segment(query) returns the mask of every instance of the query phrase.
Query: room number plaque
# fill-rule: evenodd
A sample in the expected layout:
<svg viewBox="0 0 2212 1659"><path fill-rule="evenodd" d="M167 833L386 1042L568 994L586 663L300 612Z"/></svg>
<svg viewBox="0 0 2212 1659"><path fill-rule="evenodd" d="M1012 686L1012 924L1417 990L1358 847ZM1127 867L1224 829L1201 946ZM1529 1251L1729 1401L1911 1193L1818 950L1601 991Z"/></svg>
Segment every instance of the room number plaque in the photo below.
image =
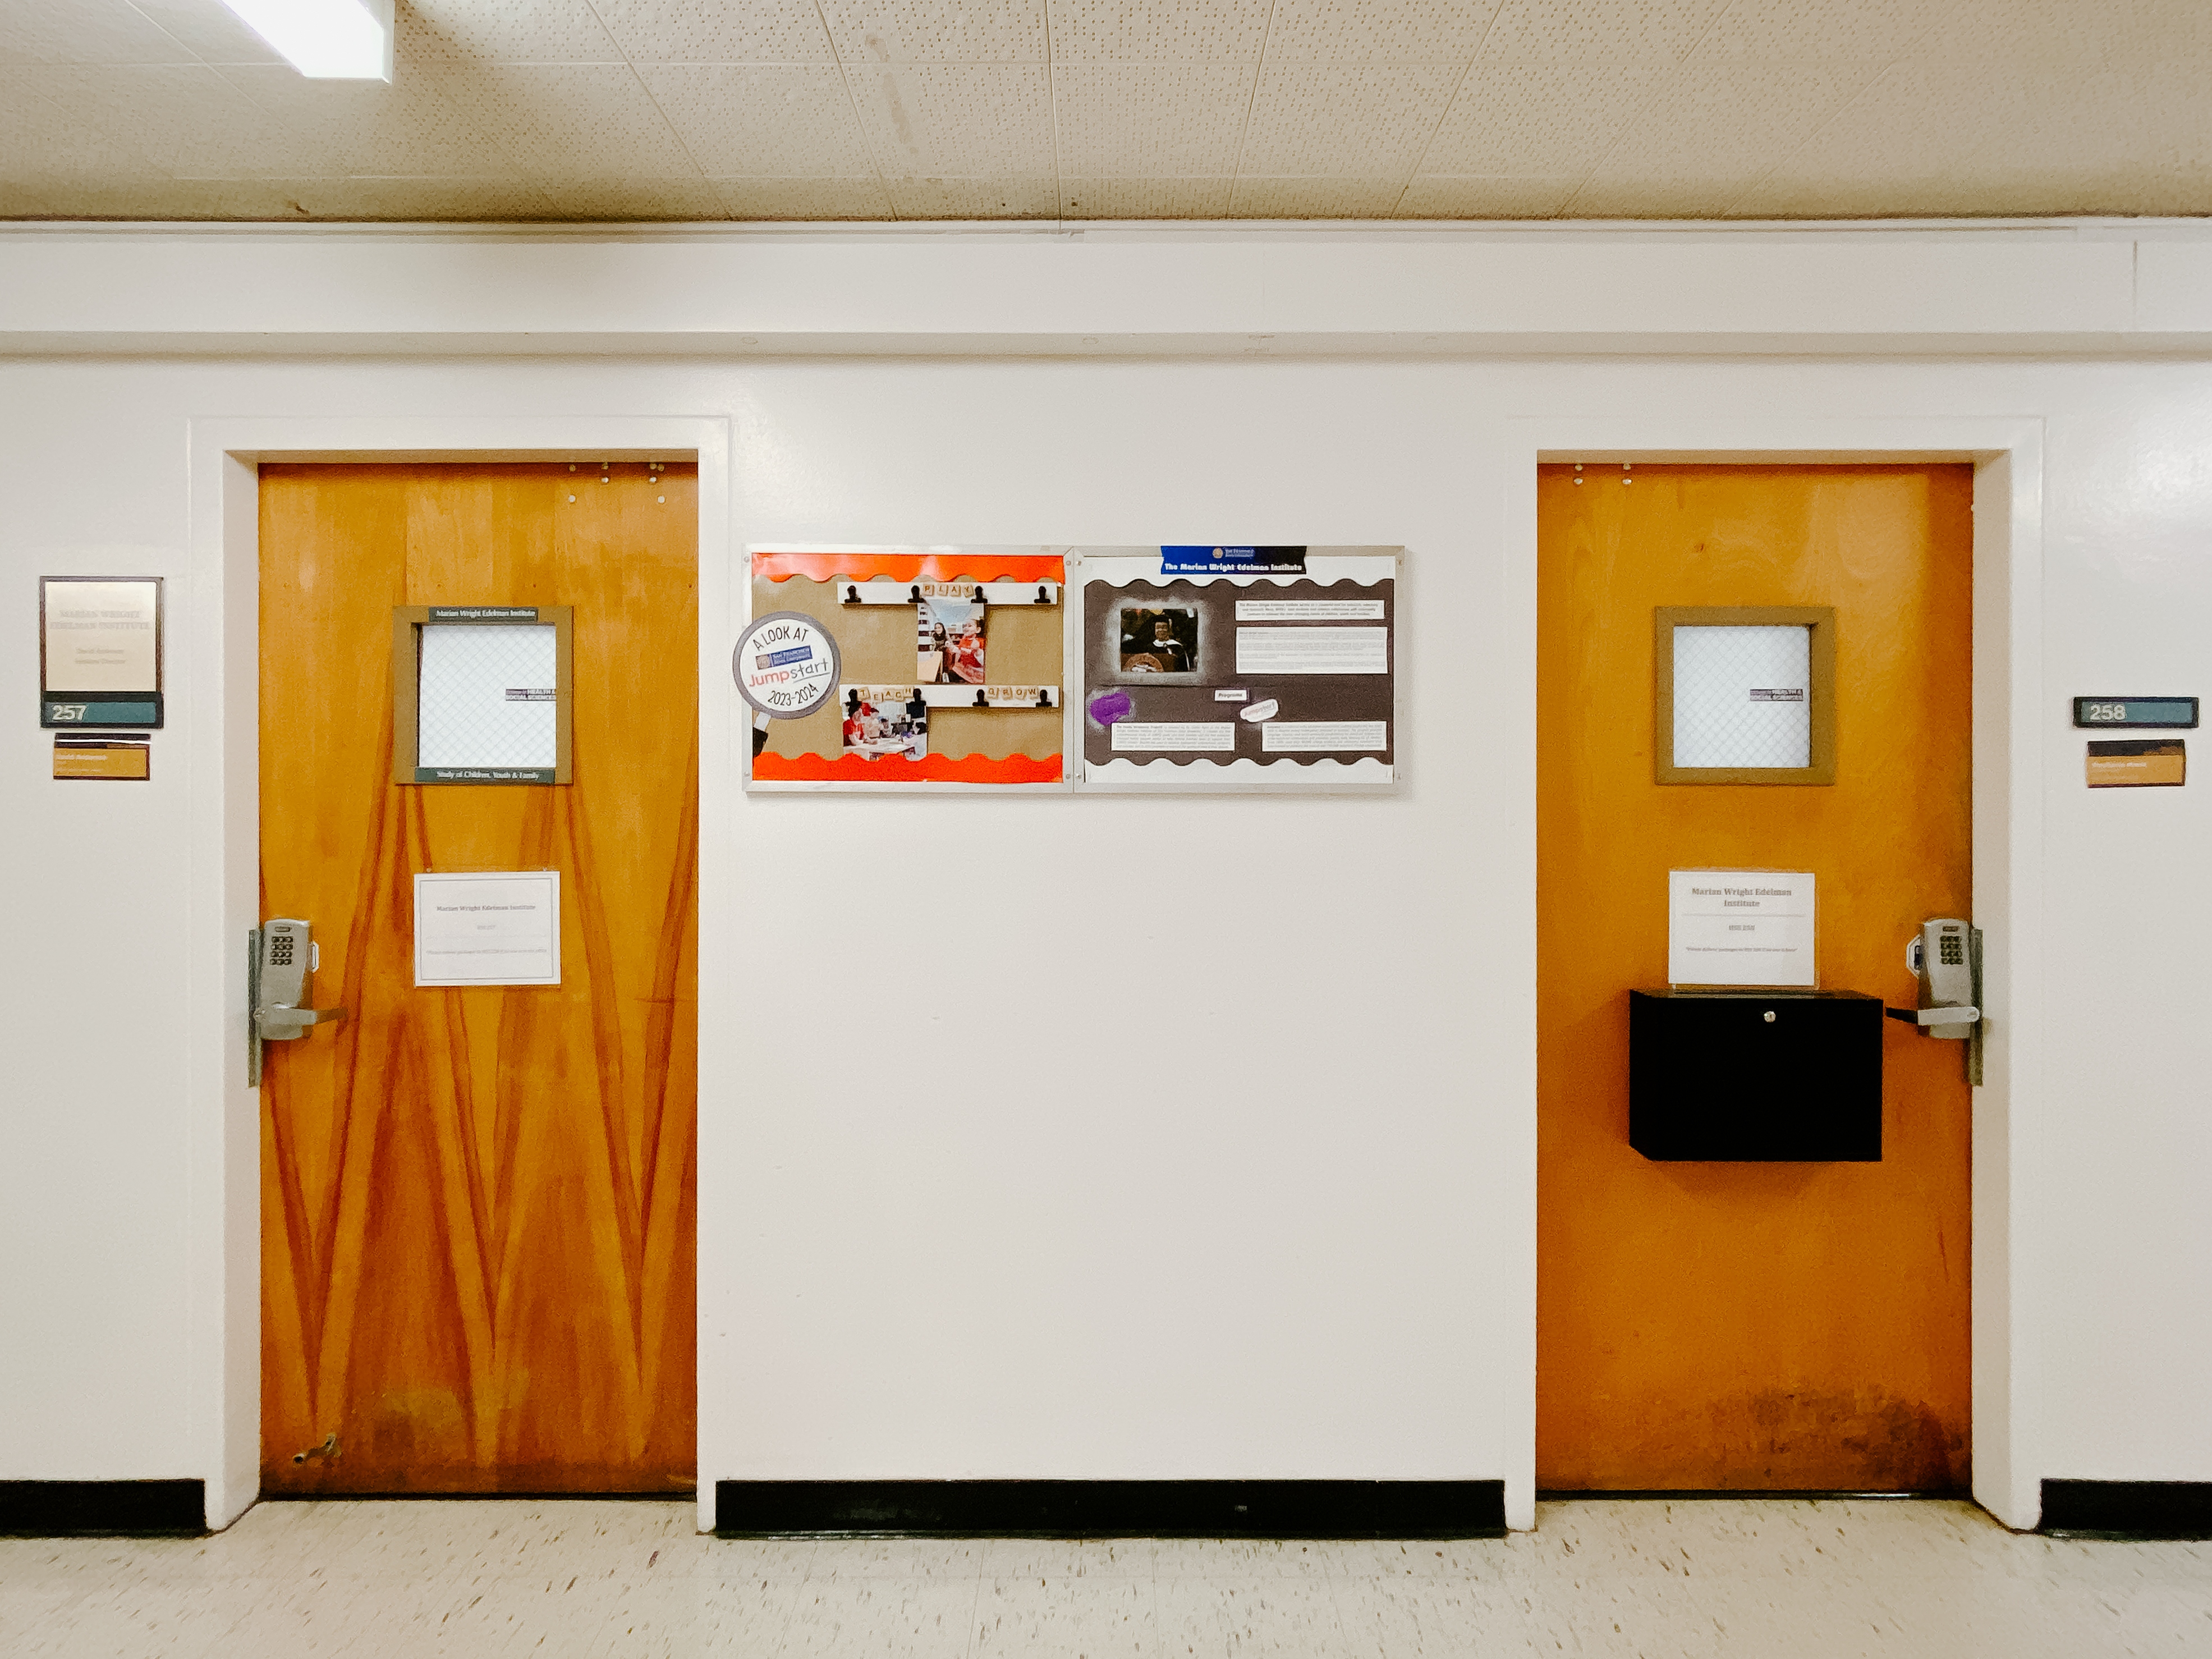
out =
<svg viewBox="0 0 2212 1659"><path fill-rule="evenodd" d="M2073 701L2075 726L2082 728L2150 729L2194 729L2198 726L2199 703L2196 696L2076 696Z"/></svg>

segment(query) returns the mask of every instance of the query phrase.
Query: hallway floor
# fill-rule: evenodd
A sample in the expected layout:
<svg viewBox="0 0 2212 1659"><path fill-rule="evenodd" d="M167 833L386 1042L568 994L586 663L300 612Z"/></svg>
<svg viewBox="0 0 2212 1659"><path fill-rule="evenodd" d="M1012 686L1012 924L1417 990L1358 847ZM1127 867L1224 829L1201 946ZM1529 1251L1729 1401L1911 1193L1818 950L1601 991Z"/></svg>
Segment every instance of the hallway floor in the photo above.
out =
<svg viewBox="0 0 2212 1659"><path fill-rule="evenodd" d="M0 1540L0 1654L32 1656L515 1656L827 1655L948 1659L1006 1655L1114 1656L1758 1656L2212 1655L2212 1543L2115 1543L2011 1535L1972 1505L1940 1501L1587 1501L1542 1506L1536 1533L1461 1543L1267 1543L1183 1540L731 1541L697 1536L690 1503L509 1499L264 1503L224 1534L198 1540Z"/></svg>

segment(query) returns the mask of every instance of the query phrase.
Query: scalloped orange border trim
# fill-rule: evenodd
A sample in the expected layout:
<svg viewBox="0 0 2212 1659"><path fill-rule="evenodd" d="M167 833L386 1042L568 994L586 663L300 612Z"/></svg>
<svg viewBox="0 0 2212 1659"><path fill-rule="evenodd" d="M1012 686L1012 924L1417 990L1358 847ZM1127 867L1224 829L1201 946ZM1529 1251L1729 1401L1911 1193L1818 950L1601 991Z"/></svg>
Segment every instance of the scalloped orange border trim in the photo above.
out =
<svg viewBox="0 0 2212 1659"><path fill-rule="evenodd" d="M850 552L756 552L752 555L754 575L780 580L796 576L815 580L890 579L902 582L946 581L963 577L982 580L1065 581L1065 559L1059 556L987 556L981 554L885 554L860 550Z"/></svg>
<svg viewBox="0 0 2212 1659"><path fill-rule="evenodd" d="M763 753L753 759L752 777L760 781L852 781L875 782L938 781L995 784L1056 783L1063 780L1062 756L1038 757L1018 754L995 759L973 753L960 759L933 754L917 762L897 757L869 757L852 753L833 757L813 754L793 757Z"/></svg>

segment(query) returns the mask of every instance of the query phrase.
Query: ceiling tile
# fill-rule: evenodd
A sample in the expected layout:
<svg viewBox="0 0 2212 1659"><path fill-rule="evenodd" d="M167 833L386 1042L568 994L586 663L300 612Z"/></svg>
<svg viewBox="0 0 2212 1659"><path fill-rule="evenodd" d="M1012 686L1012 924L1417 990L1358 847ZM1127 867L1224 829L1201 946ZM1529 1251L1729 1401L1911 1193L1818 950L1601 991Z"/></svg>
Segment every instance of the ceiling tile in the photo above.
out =
<svg viewBox="0 0 2212 1659"><path fill-rule="evenodd" d="M1198 219L1220 217L1227 214L1234 180L1231 177L1154 179L1146 178L1085 178L1064 176L1060 184L1061 217L1087 219Z"/></svg>
<svg viewBox="0 0 2212 1659"><path fill-rule="evenodd" d="M27 185L11 183L0 175L0 219L41 219L68 216L73 192L64 185L51 194Z"/></svg>
<svg viewBox="0 0 2212 1659"><path fill-rule="evenodd" d="M872 154L885 178L933 176L1052 178L1054 169L1048 71L1038 66L928 64L877 70L850 69L847 79Z"/></svg>
<svg viewBox="0 0 2212 1659"><path fill-rule="evenodd" d="M38 94L35 89L44 77L38 70L0 69L0 180L18 187L45 189L93 185L103 180L142 181L166 177L136 149L72 118L62 106Z"/></svg>
<svg viewBox="0 0 2212 1659"><path fill-rule="evenodd" d="M436 76L442 91L491 135L504 158L501 171L539 180L579 177L662 179L698 175L698 171L634 71L625 65L555 65L468 63L443 65Z"/></svg>
<svg viewBox="0 0 2212 1659"><path fill-rule="evenodd" d="M747 0L742 4L724 3L724 0L598 0L598 13L617 46L636 64L677 62L710 64L756 63L830 64L836 60L815 0Z"/></svg>
<svg viewBox="0 0 2212 1659"><path fill-rule="evenodd" d="M1233 175L1257 70L1230 65L1097 65L1055 68L1053 74L1059 165L1063 173L1091 176Z"/></svg>
<svg viewBox="0 0 2212 1659"><path fill-rule="evenodd" d="M393 82L306 80L286 64L228 66L216 72L294 135L295 153L323 158L319 171L338 174L431 176L480 174L500 161L497 145L483 125L446 94L438 79L417 74L398 77Z"/></svg>
<svg viewBox="0 0 2212 1659"><path fill-rule="evenodd" d="M1284 176L1406 177L1419 161L1450 100L1459 74L1443 65L1269 66L1261 69L1238 168L1239 174Z"/></svg>
<svg viewBox="0 0 2212 1659"><path fill-rule="evenodd" d="M189 64L197 61L191 51L123 0L9 0L0 9L0 65L44 64Z"/></svg>
<svg viewBox="0 0 2212 1659"><path fill-rule="evenodd" d="M1842 59L1891 61L1909 48L1940 17L1946 0L1736 0L1712 24L1696 50L1702 55L1786 60Z"/></svg>
<svg viewBox="0 0 2212 1659"><path fill-rule="evenodd" d="M1390 216L1405 189L1403 179L1394 178L1275 178L1240 176L1235 182L1227 216L1240 218L1369 218Z"/></svg>
<svg viewBox="0 0 2212 1659"><path fill-rule="evenodd" d="M958 63L962 64L1043 63L1048 56L1043 0L823 0L823 13L837 52L848 64Z"/></svg>
<svg viewBox="0 0 2212 1659"><path fill-rule="evenodd" d="M1611 58L1640 60L1658 57L1678 62L1692 51L1728 6L1729 0L1504 0L1483 45L1484 53L1528 61Z"/></svg>
<svg viewBox="0 0 2212 1659"><path fill-rule="evenodd" d="M539 64L619 63L623 58L586 0L407 0L397 7L396 46L402 57L443 62L463 60Z"/></svg>
<svg viewBox="0 0 2212 1659"><path fill-rule="evenodd" d="M288 186L296 201L318 221L515 222L542 221L556 217L550 197L531 183L506 177L356 178L295 181Z"/></svg>
<svg viewBox="0 0 2212 1659"><path fill-rule="evenodd" d="M698 177L625 175L592 178L562 177L543 182L554 219L570 222L672 222L720 220L728 216L722 193L708 180Z"/></svg>
<svg viewBox="0 0 2212 1659"><path fill-rule="evenodd" d="M2047 70L2094 72L2146 63L2189 61L2212 69L2212 8L2197 0L2103 0L2093 4L2076 0L1946 0L1914 48L1919 55L1978 64L1990 72Z"/></svg>
<svg viewBox="0 0 2212 1659"><path fill-rule="evenodd" d="M283 58L220 0L130 0L135 9L152 21L204 62L222 64L283 63Z"/></svg>
<svg viewBox="0 0 2212 1659"><path fill-rule="evenodd" d="M1566 210L1578 217L1709 217L1722 213L1771 166L1774 157L1789 154L1880 72L1878 65L1730 62L1686 65L1663 84L1601 162Z"/></svg>
<svg viewBox="0 0 2212 1659"><path fill-rule="evenodd" d="M393 87L301 80L217 0L0 0L0 212L262 219L747 216L1771 216L2212 212L2212 0L399 0L399 73Z"/></svg>
<svg viewBox="0 0 2212 1659"><path fill-rule="evenodd" d="M902 220L951 219L1056 218L1059 198L1055 181L1048 177L1013 178L896 178L886 181L896 216Z"/></svg>
<svg viewBox="0 0 2212 1659"><path fill-rule="evenodd" d="M1950 181L1988 198L1993 204L1980 211L2069 215L2103 212L2206 213L2205 184L2212 171L2212 105L2201 65L2185 59L2116 70L2043 71L2014 81L2018 100L2005 118L1978 131L1975 144L1947 170ZM2109 201L2113 207L2083 206Z"/></svg>
<svg viewBox="0 0 2212 1659"><path fill-rule="evenodd" d="M1473 175L1583 173L1595 165L1672 67L1664 59L1545 62L1502 61L1486 57L1468 72L1421 164L1422 173Z"/></svg>
<svg viewBox="0 0 2212 1659"><path fill-rule="evenodd" d="M173 176L206 179L315 176L345 171L343 161L264 112L210 67L58 67L41 76L40 90L74 119L139 154L154 168Z"/></svg>
<svg viewBox="0 0 2212 1659"><path fill-rule="evenodd" d="M306 222L313 214L300 199L296 181L262 179L118 179L70 191L65 210L67 217L99 219Z"/></svg>
<svg viewBox="0 0 2212 1659"><path fill-rule="evenodd" d="M1500 0L1277 0L1265 47L1267 63L1313 63L1468 62L1480 47Z"/></svg>
<svg viewBox="0 0 2212 1659"><path fill-rule="evenodd" d="M1399 202L1395 216L1403 219L1527 219L1552 217L1572 193L1582 177L1580 173L1547 178L1423 175L1413 179Z"/></svg>
<svg viewBox="0 0 2212 1659"><path fill-rule="evenodd" d="M1915 56L1885 71L1800 144L1777 155L1773 165L1727 206L1730 216L1760 217L1809 216L1819 210L1812 204L1832 201L1839 215L1875 215L1929 210L1913 205L1942 195L1946 173L1970 155L1986 135L2010 133L2022 116L2027 94L2017 76L1990 76L1968 63Z"/></svg>
<svg viewBox="0 0 2212 1659"><path fill-rule="evenodd" d="M872 179L877 176L840 68L830 65L645 64L637 72L700 169L710 176L800 177L828 176Z"/></svg>
<svg viewBox="0 0 2212 1659"><path fill-rule="evenodd" d="M1048 0L1048 20L1052 59L1056 64L1114 61L1136 63L1256 63L1260 60L1273 6L1272 0Z"/></svg>
<svg viewBox="0 0 2212 1659"><path fill-rule="evenodd" d="M729 217L740 220L884 220L893 216L890 194L877 179L760 178L724 178L709 180L718 188Z"/></svg>
<svg viewBox="0 0 2212 1659"><path fill-rule="evenodd" d="M1897 216L1899 212L1954 217L1992 216L2038 217L2101 215L2201 217L2212 213L2212 167L2172 173L2153 173L2130 167L2117 172L2083 169L2066 179L2025 174L2010 178L1970 173L1949 179L1917 198L1928 204L1901 210L1887 205L1877 210L1881 217Z"/></svg>

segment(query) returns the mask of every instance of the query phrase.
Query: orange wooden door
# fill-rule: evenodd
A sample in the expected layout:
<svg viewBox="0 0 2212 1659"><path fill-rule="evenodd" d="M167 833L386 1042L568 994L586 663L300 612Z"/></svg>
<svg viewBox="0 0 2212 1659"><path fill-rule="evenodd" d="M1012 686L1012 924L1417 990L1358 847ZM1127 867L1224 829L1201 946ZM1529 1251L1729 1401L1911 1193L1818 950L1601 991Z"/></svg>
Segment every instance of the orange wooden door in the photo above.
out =
<svg viewBox="0 0 2212 1659"><path fill-rule="evenodd" d="M321 954L314 1003L351 1009L349 1021L268 1048L263 1090L263 1487L269 1492L644 1492L694 1484L696 723L696 466L608 468L535 465L266 465L260 475L262 914L309 919ZM394 605L489 603L574 606L574 782L566 786L395 786L392 781L392 612ZM411 972L412 875L424 870L557 868L562 874L560 986L416 990ZM337 1436L335 1455L296 1455Z"/></svg>
<svg viewBox="0 0 2212 1659"><path fill-rule="evenodd" d="M1869 1164L1647 1162L1627 1140L1627 992L1667 983L1667 872L1699 866L1806 869L1817 876L1820 982L1914 1002L1903 949L1925 918L1971 915L1971 469L1965 466L1545 466L1540 473L1538 1486L1547 1489L1945 1489L1967 1485L1969 1407L1969 1118L1961 1048L1884 1021L1883 1159ZM1836 608L1838 769L1833 787L1660 786L1653 782L1654 608L1663 605L1827 605Z"/></svg>

